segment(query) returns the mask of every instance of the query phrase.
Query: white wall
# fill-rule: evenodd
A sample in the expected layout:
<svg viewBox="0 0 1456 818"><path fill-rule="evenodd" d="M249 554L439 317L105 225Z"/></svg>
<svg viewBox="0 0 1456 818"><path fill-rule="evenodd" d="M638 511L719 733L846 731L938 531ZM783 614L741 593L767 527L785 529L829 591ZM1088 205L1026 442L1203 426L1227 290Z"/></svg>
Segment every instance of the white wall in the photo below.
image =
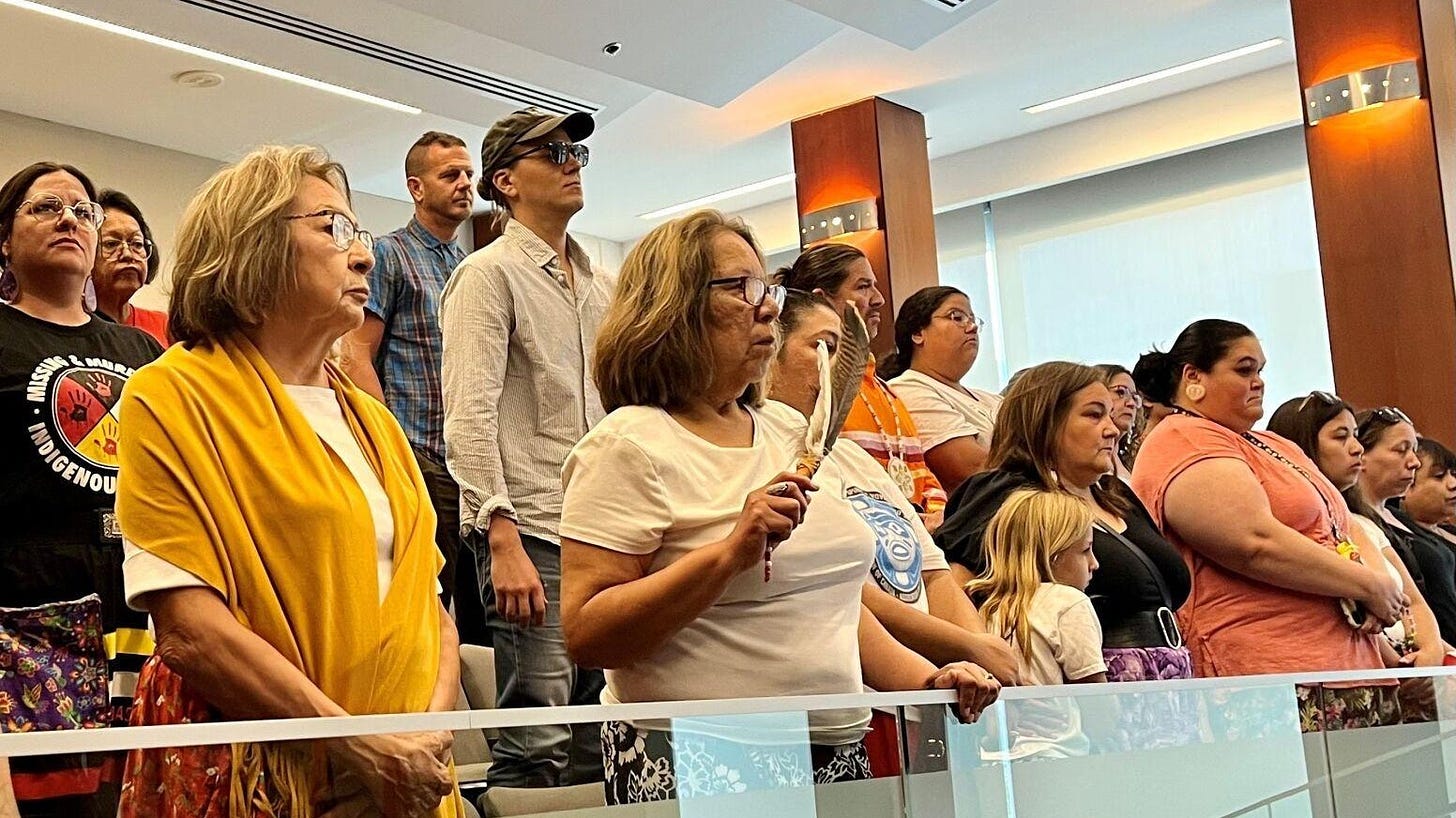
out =
<svg viewBox="0 0 1456 818"><path fill-rule="evenodd" d="M1185 323L1200 317L1228 318L1246 323L1261 337L1267 357L1268 406L1311 389L1330 389L1333 381L1314 218L1302 131L1296 127L994 201L992 205L1001 336L1008 371L1050 359L1131 363L1154 344L1165 350ZM979 206L963 210L967 222L979 221Z"/></svg>

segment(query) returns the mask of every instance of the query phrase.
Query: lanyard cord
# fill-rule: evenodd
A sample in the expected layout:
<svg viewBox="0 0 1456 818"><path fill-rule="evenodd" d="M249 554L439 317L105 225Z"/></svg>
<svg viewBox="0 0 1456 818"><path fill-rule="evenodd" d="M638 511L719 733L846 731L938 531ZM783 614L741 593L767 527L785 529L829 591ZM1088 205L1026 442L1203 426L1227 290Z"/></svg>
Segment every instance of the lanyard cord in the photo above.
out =
<svg viewBox="0 0 1456 818"><path fill-rule="evenodd" d="M1337 545L1346 541L1337 524L1333 506L1314 478L1308 471L1249 432L1244 432L1240 435L1250 444L1276 461L1288 467L1305 479L1320 499L1326 510L1330 531ZM1171 406L1172 413L1208 420L1203 416L1179 406Z"/></svg>

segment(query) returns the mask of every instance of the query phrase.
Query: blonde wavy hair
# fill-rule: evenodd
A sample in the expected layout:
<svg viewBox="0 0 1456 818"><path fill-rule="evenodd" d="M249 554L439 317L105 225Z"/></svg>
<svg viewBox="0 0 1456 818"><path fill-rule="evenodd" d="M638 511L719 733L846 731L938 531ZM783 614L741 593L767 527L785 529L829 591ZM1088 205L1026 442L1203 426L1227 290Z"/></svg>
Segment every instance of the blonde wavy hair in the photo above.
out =
<svg viewBox="0 0 1456 818"><path fill-rule="evenodd" d="M1029 660L1031 655L1031 626L1029 614L1034 596L1042 583L1054 582L1051 563L1056 554L1083 544L1094 522L1092 511L1084 502L1067 493L1020 489L1010 495L988 524L983 543L988 562L984 573L964 586L966 591L977 603L986 622L999 624L1000 635L1018 645L1024 657Z"/></svg>
<svg viewBox="0 0 1456 818"><path fill-rule="evenodd" d="M261 146L207 180L183 212L175 237L172 292L168 316L169 331L176 341L189 345L217 341L241 329L259 325L284 295L296 288L291 232L284 217L304 179L310 176L324 180L350 199L346 170L319 147L301 146Z"/></svg>
<svg viewBox="0 0 1456 818"><path fill-rule="evenodd" d="M592 371L604 408L609 412L623 406L640 405L669 409L681 407L710 388L714 376L708 324L709 282L714 276L713 240L723 232L739 236L752 248L762 266L763 254L751 231L743 221L714 210L702 210L659 226L643 237L624 259L614 296L598 330ZM762 402L762 383L753 383L738 400L741 404L757 406Z"/></svg>

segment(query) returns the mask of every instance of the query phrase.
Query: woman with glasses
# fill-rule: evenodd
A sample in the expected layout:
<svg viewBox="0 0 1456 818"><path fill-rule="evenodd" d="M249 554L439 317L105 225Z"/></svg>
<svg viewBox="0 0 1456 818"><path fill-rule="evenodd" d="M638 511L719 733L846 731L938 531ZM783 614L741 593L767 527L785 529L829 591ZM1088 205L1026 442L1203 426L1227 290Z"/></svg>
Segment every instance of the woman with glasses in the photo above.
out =
<svg viewBox="0 0 1456 818"><path fill-rule="evenodd" d="M1128 464L1131 455L1135 450L1135 440L1142 417L1142 396L1138 391L1131 372L1120 364L1101 364L1093 367L1103 374L1105 382L1113 396L1114 402L1113 420L1120 432L1114 467L1114 475L1124 482L1130 481L1131 470Z"/></svg>
<svg viewBox="0 0 1456 818"><path fill-rule="evenodd" d="M1385 630L1389 651L1382 646L1387 665L1407 664L1422 666L1440 665L1444 662L1445 648L1433 608L1427 601L1421 564L1405 541L1390 539L1364 500L1359 496L1357 487L1366 468L1365 447L1360 439L1354 409L1335 395L1316 390L1303 398L1291 399L1277 409L1269 421L1268 430L1296 444L1343 495L1355 525L1351 533L1363 557L1373 565L1382 564L1400 584L1411 601L1410 614ZM1456 587L1440 592L1442 608L1452 608ZM1451 556L1446 571L1456 570L1456 556ZM1382 461L1376 470L1386 468Z"/></svg>
<svg viewBox="0 0 1456 818"><path fill-rule="evenodd" d="M91 282L94 289L96 312L117 323L138 328L150 335L165 347L170 343L166 332L166 313L139 308L130 304L131 299L141 287L152 282L160 268L160 260L151 231L140 209L130 197L119 191L103 190L98 197L104 217L100 230L96 260L92 269Z"/></svg>
<svg viewBox="0 0 1456 818"><path fill-rule="evenodd" d="M1191 677L1192 667L1173 615L1190 593L1188 572L1176 550L1159 533L1151 517L1124 483L1111 477L1118 429L1112 417L1116 406L1099 370L1070 362L1050 362L1026 370L1006 393L997 418L987 470L968 479L951 497L946 522L936 536L960 585L987 574L988 567L983 542L991 519L1013 493L1024 488L1069 493L1081 500L1095 516L1092 549L1100 566L1086 589L1101 623L1105 659L1110 681L1133 681Z"/></svg>
<svg viewBox="0 0 1456 818"><path fill-rule="evenodd" d="M1001 396L964 386L961 382L977 360L984 321L975 315L966 295L954 287L925 287L905 300L896 317L895 332L896 353L880 370L911 415L924 448L927 465L947 492L952 492L963 480L982 469L992 441L992 433Z"/></svg>
<svg viewBox="0 0 1456 818"><path fill-rule="evenodd" d="M1257 337L1241 323L1205 318L1186 327L1168 352L1149 352L1140 361L1147 397L1169 406L1172 413L1147 437L1134 467L1132 485L1167 538L1180 548L1192 576L1192 594L1178 615L1200 677L1383 668L1376 633L1403 617L1410 601L1387 572L1363 563L1349 533L1354 524L1335 487L1300 449L1277 435L1252 430L1263 413L1265 355ZM1385 723L1396 716L1396 698L1388 687L1356 686L1335 691L1344 715L1337 720L1351 726ZM1320 710L1320 697L1307 690L1300 696L1308 726L1338 718ZM1367 614L1357 627L1346 619L1341 600L1360 602Z"/></svg>
<svg viewBox="0 0 1456 818"><path fill-rule="evenodd" d="M825 465L821 484L793 471L803 447L802 415L764 408L761 384L774 358L783 287L768 285L761 253L746 226L715 211L702 211L654 228L626 256L615 295L597 337L592 373L608 415L579 441L562 469L565 494L561 523L562 621L568 650L580 665L606 668L605 703L619 703L860 692L865 684L880 690L957 688L962 717L973 718L996 697L999 685L988 672L962 661L939 668L894 640L859 601L874 562L875 536L867 515L882 523L911 511L904 502L874 505L854 466ZM612 721L601 728L609 805L868 778L870 773L864 740L869 712L843 709L808 714L808 759L800 756L803 728L743 730L740 720L700 720L702 731L687 732L655 720Z"/></svg>
<svg viewBox="0 0 1456 818"><path fill-rule="evenodd" d="M122 592L122 549L114 518L122 391L137 369L157 358L162 349L144 333L95 318L83 308L83 293L96 251L103 214L90 179L73 166L41 161L16 173L0 189L0 285L10 303L0 305L0 487L0 546L0 667L32 669L0 676L0 732L125 723L135 673L152 648L144 617L127 609ZM13 785L23 815L97 815L115 811L115 787L104 782L97 757L16 760ZM67 665L36 664L29 628L45 624L74 655ZM73 643L66 638L73 628L88 635ZM64 679L57 691L51 675L58 671ZM45 690L38 701L23 692ZM102 634L112 651L102 649Z"/></svg>
<svg viewBox="0 0 1456 818"><path fill-rule="evenodd" d="M458 695L459 661L455 626L435 595L442 558L433 540L437 521L408 440L390 413L347 379L329 356L337 340L362 324L373 238L356 226L344 170L318 148L261 147L207 181L187 207L179 224L169 325L177 344L135 379L126 396L117 509L127 552L125 578L128 603L152 614L158 650L139 676L134 725L452 710ZM121 816L189 815L206 818L250 814L259 803L277 815L372 814L453 817L462 809L450 766L449 732L347 738L307 743L229 745L132 751L126 764Z"/></svg>
<svg viewBox="0 0 1456 818"><path fill-rule="evenodd" d="M945 489L927 465L924 446L911 413L893 389L879 376L875 359L871 355L857 401L853 404L841 435L856 442L880 462L902 492L917 507L927 528L933 532L941 524L947 495ZM877 286L876 274L864 252L848 244L826 242L802 252L791 265L777 271L779 283L790 289L817 293L829 299L839 311L852 306L865 322L870 338L877 337L885 300Z"/></svg>

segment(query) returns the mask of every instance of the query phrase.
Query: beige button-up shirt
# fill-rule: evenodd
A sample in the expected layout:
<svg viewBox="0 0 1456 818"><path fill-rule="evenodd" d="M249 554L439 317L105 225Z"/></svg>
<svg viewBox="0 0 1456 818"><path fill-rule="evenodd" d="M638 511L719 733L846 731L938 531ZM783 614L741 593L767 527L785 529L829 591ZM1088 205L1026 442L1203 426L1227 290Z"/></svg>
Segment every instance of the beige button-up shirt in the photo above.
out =
<svg viewBox="0 0 1456 818"><path fill-rule="evenodd" d="M567 237L575 288L569 286L555 250L528 228L511 219L499 239L467 256L451 277L442 297L441 322L443 340L442 383L447 467L461 487L461 531L486 530L493 512L515 519L522 533L557 543L562 500L561 468L572 447L605 414L590 371L597 330L609 302L615 281L594 268L579 244Z"/></svg>

